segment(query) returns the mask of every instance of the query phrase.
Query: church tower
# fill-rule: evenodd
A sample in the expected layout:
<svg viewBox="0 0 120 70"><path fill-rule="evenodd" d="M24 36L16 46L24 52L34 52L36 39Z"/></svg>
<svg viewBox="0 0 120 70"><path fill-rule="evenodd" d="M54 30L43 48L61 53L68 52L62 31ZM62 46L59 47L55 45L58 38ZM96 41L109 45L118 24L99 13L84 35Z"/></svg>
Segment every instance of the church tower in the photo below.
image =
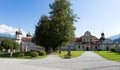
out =
<svg viewBox="0 0 120 70"><path fill-rule="evenodd" d="M19 29L20 30L16 31L16 40L15 40L19 45L22 41L22 31Z"/></svg>
<svg viewBox="0 0 120 70"><path fill-rule="evenodd" d="M103 42L105 39L104 35L105 36L104 32L103 34L102 32L101 35L100 41Z"/></svg>
<svg viewBox="0 0 120 70"><path fill-rule="evenodd" d="M27 34L26 35L27 38L32 38L32 36L30 32Z"/></svg>

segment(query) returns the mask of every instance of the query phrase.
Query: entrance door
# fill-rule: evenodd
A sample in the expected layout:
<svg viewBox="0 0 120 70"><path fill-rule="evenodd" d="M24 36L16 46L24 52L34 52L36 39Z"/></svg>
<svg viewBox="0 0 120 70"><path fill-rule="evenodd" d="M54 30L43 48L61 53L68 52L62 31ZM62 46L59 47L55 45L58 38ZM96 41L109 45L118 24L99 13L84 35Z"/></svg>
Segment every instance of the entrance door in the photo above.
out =
<svg viewBox="0 0 120 70"><path fill-rule="evenodd" d="M86 47L86 51L89 51L89 47Z"/></svg>

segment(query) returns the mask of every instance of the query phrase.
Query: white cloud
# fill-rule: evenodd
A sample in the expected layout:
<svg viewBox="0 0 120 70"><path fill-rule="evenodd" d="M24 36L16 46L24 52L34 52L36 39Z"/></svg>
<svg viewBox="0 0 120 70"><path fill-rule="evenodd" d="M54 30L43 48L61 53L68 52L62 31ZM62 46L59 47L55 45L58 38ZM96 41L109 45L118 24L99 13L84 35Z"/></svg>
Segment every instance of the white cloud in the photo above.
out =
<svg viewBox="0 0 120 70"><path fill-rule="evenodd" d="M17 28L13 28L15 27L8 26L4 24L0 24L0 33L6 34L15 35L15 32L19 29ZM25 31L21 30L24 37L26 35Z"/></svg>

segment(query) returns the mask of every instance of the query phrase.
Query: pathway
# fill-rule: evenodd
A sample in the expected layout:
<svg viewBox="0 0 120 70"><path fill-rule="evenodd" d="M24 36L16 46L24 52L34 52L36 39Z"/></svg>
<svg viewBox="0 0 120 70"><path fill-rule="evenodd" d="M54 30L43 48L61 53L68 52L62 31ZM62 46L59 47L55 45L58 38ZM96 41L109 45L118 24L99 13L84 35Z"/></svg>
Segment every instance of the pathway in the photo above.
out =
<svg viewBox="0 0 120 70"><path fill-rule="evenodd" d="M108 60L105 59L95 53L89 51L85 51L87 52L83 53L83 55L77 58L69 59L61 59L54 55L51 55L46 58L41 60L36 60L31 62L27 62L24 64L31 65L40 66L47 67L58 68L62 69L77 70L120 70L120 62L116 62Z"/></svg>
<svg viewBox="0 0 120 70"><path fill-rule="evenodd" d="M43 59L31 60L23 59L25 60L21 59L0 59L0 70L120 70L120 62L118 62L107 60L103 58L95 53L88 51L87 51L80 56L81 57L70 59L62 59L55 55L50 55L47 57Z"/></svg>

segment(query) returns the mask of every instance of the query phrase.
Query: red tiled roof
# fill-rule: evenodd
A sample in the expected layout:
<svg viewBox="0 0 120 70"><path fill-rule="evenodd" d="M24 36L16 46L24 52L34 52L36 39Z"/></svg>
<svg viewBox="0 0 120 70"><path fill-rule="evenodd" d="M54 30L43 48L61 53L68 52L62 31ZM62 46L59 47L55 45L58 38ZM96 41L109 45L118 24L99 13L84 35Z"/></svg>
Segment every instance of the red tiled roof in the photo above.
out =
<svg viewBox="0 0 120 70"><path fill-rule="evenodd" d="M93 38L94 42L98 42L99 40L97 37L93 36Z"/></svg>
<svg viewBox="0 0 120 70"><path fill-rule="evenodd" d="M76 42L82 42L82 38L83 36L79 37L77 37L76 40ZM93 36L93 40L94 42L98 42L99 40L97 37Z"/></svg>
<svg viewBox="0 0 120 70"><path fill-rule="evenodd" d="M23 38L22 41L25 42L32 42L32 38Z"/></svg>
<svg viewBox="0 0 120 70"><path fill-rule="evenodd" d="M82 40L82 36L80 37L75 38L77 42L81 42Z"/></svg>

